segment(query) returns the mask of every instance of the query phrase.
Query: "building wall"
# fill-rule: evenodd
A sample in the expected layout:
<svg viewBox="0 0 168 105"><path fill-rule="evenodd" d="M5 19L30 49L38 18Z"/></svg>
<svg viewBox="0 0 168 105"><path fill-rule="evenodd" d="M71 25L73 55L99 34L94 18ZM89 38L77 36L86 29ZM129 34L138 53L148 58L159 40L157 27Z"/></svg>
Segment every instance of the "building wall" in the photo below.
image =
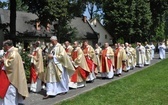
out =
<svg viewBox="0 0 168 105"><path fill-rule="evenodd" d="M92 27L95 32L99 33L99 37L98 42L101 46L105 43L108 42L109 44L113 44L112 41L112 37L111 36L99 22L96 22L96 27L93 23L93 22L92 20L91 25Z"/></svg>

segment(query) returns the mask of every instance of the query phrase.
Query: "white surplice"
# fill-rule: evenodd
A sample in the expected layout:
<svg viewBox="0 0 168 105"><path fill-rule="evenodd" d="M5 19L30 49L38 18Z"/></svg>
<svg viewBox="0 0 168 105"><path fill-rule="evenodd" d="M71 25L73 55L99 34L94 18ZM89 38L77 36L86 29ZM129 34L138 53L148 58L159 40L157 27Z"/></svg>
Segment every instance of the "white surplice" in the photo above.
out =
<svg viewBox="0 0 168 105"><path fill-rule="evenodd" d="M160 59L165 59L166 57L165 52L166 46L163 44L158 46L159 51L159 55Z"/></svg>
<svg viewBox="0 0 168 105"><path fill-rule="evenodd" d="M155 58L154 57L155 47L152 43L152 45L150 45L151 49L151 59Z"/></svg>
<svg viewBox="0 0 168 105"><path fill-rule="evenodd" d="M114 73L113 66L112 67L111 65L110 70L109 72L101 73L101 77L109 78L109 79L114 77Z"/></svg>
<svg viewBox="0 0 168 105"><path fill-rule="evenodd" d="M137 64L139 67L143 67L145 63L145 47L143 46L139 46L136 48L137 56Z"/></svg>
<svg viewBox="0 0 168 105"><path fill-rule="evenodd" d="M41 80L37 78L37 80L34 84L33 80L30 86L30 91L35 92L40 92L42 88L42 84Z"/></svg>
<svg viewBox="0 0 168 105"><path fill-rule="evenodd" d="M0 105L18 105L20 102L20 104L24 104L22 96L18 93L16 88L12 85L9 85L8 89L4 98L5 99L0 99Z"/></svg>

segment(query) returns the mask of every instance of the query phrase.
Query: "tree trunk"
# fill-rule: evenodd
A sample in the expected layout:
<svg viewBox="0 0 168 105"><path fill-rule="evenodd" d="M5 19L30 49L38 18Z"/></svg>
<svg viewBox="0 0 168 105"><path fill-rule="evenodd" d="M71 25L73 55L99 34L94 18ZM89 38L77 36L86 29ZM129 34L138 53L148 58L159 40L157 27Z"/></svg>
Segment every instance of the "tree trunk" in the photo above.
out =
<svg viewBox="0 0 168 105"><path fill-rule="evenodd" d="M13 40L14 46L16 42L15 43L16 31L16 0L10 0L10 32L9 39Z"/></svg>

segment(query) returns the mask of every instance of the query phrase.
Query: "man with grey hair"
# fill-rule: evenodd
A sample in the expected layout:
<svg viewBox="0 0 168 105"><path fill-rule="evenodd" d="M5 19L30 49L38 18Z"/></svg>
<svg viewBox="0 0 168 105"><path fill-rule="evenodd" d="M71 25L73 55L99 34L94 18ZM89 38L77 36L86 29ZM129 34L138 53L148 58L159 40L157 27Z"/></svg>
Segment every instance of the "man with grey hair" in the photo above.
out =
<svg viewBox="0 0 168 105"><path fill-rule="evenodd" d="M8 82L9 84L2 88L2 86L0 86L2 90L0 90L0 94L1 98L0 101L0 105L18 105L19 103L23 103L23 98L24 98L28 97L28 93L27 82L25 74L25 71L23 65L22 59L19 53L17 48L13 47L13 43L12 40L7 40L3 42L4 51L6 52L6 53L2 59L0 59L0 60L3 64L3 66L1 68L1 72L4 71L5 71L6 77L4 81ZM7 84L3 82L4 83L0 85L2 85ZM2 75L0 76L1 78L2 76Z"/></svg>
<svg viewBox="0 0 168 105"><path fill-rule="evenodd" d="M46 96L42 99L46 99L55 96L59 94L64 94L68 92L69 88L68 83L69 85L69 76L70 76L74 73L75 69L72 64L72 63L69 58L65 50L62 45L58 43L57 38L56 36L52 36L50 39L51 42L53 46L49 52L48 57L49 61L48 66L46 72L45 78L46 86Z"/></svg>

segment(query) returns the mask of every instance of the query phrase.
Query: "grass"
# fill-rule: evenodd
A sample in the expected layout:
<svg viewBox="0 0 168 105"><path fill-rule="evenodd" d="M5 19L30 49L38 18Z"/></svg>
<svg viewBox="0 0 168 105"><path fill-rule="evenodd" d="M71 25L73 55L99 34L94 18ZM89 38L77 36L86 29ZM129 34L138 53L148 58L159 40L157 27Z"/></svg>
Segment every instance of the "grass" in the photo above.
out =
<svg viewBox="0 0 168 105"><path fill-rule="evenodd" d="M102 86L80 95L72 99L56 104L57 105L168 105L168 59L166 59L150 67L149 67L142 71L136 73L132 75L116 81L110 83L106 85Z"/></svg>

